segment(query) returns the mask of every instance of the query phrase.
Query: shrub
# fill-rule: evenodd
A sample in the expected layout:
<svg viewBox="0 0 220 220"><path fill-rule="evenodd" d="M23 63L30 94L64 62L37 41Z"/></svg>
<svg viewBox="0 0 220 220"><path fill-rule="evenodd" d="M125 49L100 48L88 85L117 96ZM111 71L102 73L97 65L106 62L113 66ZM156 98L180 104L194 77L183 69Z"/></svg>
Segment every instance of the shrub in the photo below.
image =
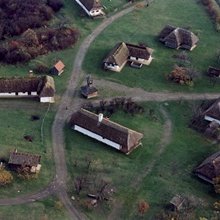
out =
<svg viewBox="0 0 220 220"><path fill-rule="evenodd" d="M59 11L63 6L63 1L61 0L47 0L47 5L51 7L55 12Z"/></svg>
<svg viewBox="0 0 220 220"><path fill-rule="evenodd" d="M11 173L3 168L0 168L0 186L2 186L12 183L13 179L13 177Z"/></svg>
<svg viewBox="0 0 220 220"><path fill-rule="evenodd" d="M49 74L50 69L49 68L49 67L44 64L40 64L38 65L33 69L34 73L41 74Z"/></svg>

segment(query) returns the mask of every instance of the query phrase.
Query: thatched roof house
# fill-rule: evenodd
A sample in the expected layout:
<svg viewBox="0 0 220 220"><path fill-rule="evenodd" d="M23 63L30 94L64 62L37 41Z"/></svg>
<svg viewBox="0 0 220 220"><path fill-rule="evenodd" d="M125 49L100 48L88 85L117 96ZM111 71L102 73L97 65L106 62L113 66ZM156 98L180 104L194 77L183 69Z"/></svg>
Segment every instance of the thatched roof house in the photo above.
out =
<svg viewBox="0 0 220 220"><path fill-rule="evenodd" d="M53 103L54 101L55 89L54 81L52 77L48 76L43 76L39 77L18 77L4 78L0 78L0 98L3 97L38 97L40 98L40 102L48 102Z"/></svg>
<svg viewBox="0 0 220 220"><path fill-rule="evenodd" d="M8 163L10 167L14 169L21 168L30 168L30 172L35 173L40 171L41 166L40 164L41 156L33 154L20 152L16 152L18 151L16 150L10 153L10 154Z"/></svg>
<svg viewBox="0 0 220 220"><path fill-rule="evenodd" d="M199 39L198 38L195 34L188 30L182 28L174 27L170 25L168 25L160 32L159 36L159 40L163 43L165 44L165 46L176 49L183 48L181 49L193 50L196 46L198 42Z"/></svg>
<svg viewBox="0 0 220 220"><path fill-rule="evenodd" d="M100 2L99 0L76 0L76 1L82 8L87 14L88 15L91 17L93 17L105 15L104 10L103 12L103 7Z"/></svg>
<svg viewBox="0 0 220 220"><path fill-rule="evenodd" d="M58 75L58 76L62 74L64 70L65 65L64 64L60 59L50 70L50 73L53 75Z"/></svg>
<svg viewBox="0 0 220 220"><path fill-rule="evenodd" d="M219 77L220 75L220 69L213 67L210 66L207 72L207 75L211 77Z"/></svg>
<svg viewBox="0 0 220 220"><path fill-rule="evenodd" d="M118 72L122 71L121 70L128 61L139 63L146 65L150 64L152 60L152 56L153 50L150 48L143 46L135 45L127 43L121 42L117 43L104 60L103 59L104 68L107 69Z"/></svg>
<svg viewBox="0 0 220 220"><path fill-rule="evenodd" d="M218 123L219 125L220 123L220 98L216 100L210 107L205 110L203 114L204 114L204 119L211 122L214 121Z"/></svg>
<svg viewBox="0 0 220 220"><path fill-rule="evenodd" d="M70 126L75 130L95 139L127 154L129 154L134 148L138 147L141 143L141 139L143 138L143 134L140 133L104 118L102 114L97 115L84 109L81 109L73 114L70 120Z"/></svg>
<svg viewBox="0 0 220 220"><path fill-rule="evenodd" d="M195 170L195 174L200 178L212 184L213 184L213 179L220 175L220 151L210 156L201 163Z"/></svg>

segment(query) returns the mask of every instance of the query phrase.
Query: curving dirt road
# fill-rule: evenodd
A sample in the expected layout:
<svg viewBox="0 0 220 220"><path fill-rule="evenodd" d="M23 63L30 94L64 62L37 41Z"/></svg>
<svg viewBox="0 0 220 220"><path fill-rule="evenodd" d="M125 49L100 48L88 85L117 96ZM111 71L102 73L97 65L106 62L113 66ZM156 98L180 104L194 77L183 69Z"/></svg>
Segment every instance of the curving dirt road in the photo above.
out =
<svg viewBox="0 0 220 220"><path fill-rule="evenodd" d="M67 170L65 156L65 139L63 129L66 121L69 117L73 111L77 110L82 103L83 100L77 98L77 87L83 74L82 69L82 64L88 49L90 45L99 34L109 25L117 19L121 17L134 10L136 6L132 6L121 11L109 18L104 19L102 23L83 41L76 55L73 67L71 78L67 87L66 91L63 95L56 114L52 128L52 139L54 159L56 168L56 176L54 181L45 189L37 193L24 196L20 196L15 198L5 199L0 199L0 205L10 205L26 203L31 202L45 198L51 194L56 193L65 206L69 212L71 219L86 219L86 217L75 208L72 203L67 193ZM128 88L118 84L110 82L106 82L99 80L100 84L114 88L118 90L126 89L127 92L129 89L129 97L131 97L136 101L147 101L151 100L158 101L172 100L185 99L189 100L206 99L213 99L218 98L220 94L202 94L168 93L153 93L147 92L137 88ZM161 148L162 150L166 143L164 142Z"/></svg>

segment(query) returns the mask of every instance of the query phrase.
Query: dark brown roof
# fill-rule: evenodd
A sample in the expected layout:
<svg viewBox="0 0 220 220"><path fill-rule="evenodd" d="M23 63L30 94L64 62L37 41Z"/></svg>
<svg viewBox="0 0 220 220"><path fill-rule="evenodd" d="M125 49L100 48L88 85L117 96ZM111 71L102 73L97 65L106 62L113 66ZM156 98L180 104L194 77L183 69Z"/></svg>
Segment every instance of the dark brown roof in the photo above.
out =
<svg viewBox="0 0 220 220"><path fill-rule="evenodd" d="M220 174L220 151L210 156L201 163L195 170L195 174L199 176L201 178L211 183L213 183L213 178L214 178Z"/></svg>
<svg viewBox="0 0 220 220"><path fill-rule="evenodd" d="M99 0L80 0L80 1L87 9L89 11L93 9L96 9L103 8Z"/></svg>
<svg viewBox="0 0 220 220"><path fill-rule="evenodd" d="M125 154L126 153L130 152L133 148L137 146L142 138L143 138L143 134L142 134L118 124L104 118L102 122L98 123L98 115L95 114L84 109L81 109L73 114L70 121L70 125L72 126L77 125L88 130L100 135L105 138L115 142L121 145L122 145L122 150Z"/></svg>
<svg viewBox="0 0 220 220"><path fill-rule="evenodd" d="M0 93L19 92L36 92L38 93L40 97L54 96L55 90L54 81L52 77L48 76L43 76L39 77L18 77L4 78L0 78Z"/></svg>
<svg viewBox="0 0 220 220"><path fill-rule="evenodd" d="M171 32L175 30L176 28L170 25L168 25L164 27L160 33L159 36L160 41L164 41L164 38L168 36Z"/></svg>
<svg viewBox="0 0 220 220"><path fill-rule="evenodd" d="M33 154L28 153L16 152L11 152L10 154L9 161L8 163L12 165L30 166L37 166L40 162L41 156Z"/></svg>
<svg viewBox="0 0 220 220"><path fill-rule="evenodd" d="M143 59L148 60L151 55L153 51L152 49L144 46L135 45L126 43L126 45L129 51L129 55L135 57L137 57Z"/></svg>
<svg viewBox="0 0 220 220"><path fill-rule="evenodd" d="M98 91L94 86L90 86L87 85L83 86L81 88L81 94L86 97Z"/></svg>
<svg viewBox="0 0 220 220"><path fill-rule="evenodd" d="M220 98L218 99L208 108L204 111L204 115L211 117L215 119L220 120Z"/></svg>
<svg viewBox="0 0 220 220"><path fill-rule="evenodd" d="M220 75L220 69L213 67L209 67L208 71L208 75L212 77L219 77Z"/></svg>
<svg viewBox="0 0 220 220"><path fill-rule="evenodd" d="M173 48L177 48L190 49L195 45L196 45L199 39L198 38L195 34L188 30L181 28L176 28L172 26L168 25L160 32L159 36L159 40L165 44L167 46Z"/></svg>
<svg viewBox="0 0 220 220"><path fill-rule="evenodd" d="M109 63L115 64L120 66L126 62L129 55L129 51L125 43L123 42L119 42L121 43L117 43L114 48L113 48L105 59L104 62Z"/></svg>
<svg viewBox="0 0 220 220"><path fill-rule="evenodd" d="M118 43L116 45L111 51L108 55L103 62L108 63L116 64L120 66L126 62L129 56L132 56L148 60L151 55L153 51L152 49L147 47L141 46L136 45L122 42Z"/></svg>

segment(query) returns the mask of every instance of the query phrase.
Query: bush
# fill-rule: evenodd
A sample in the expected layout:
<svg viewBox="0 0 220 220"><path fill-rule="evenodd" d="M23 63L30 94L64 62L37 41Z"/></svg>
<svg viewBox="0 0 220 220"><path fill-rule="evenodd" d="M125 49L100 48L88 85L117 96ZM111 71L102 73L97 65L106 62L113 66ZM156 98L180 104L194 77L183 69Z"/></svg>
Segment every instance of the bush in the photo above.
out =
<svg viewBox="0 0 220 220"><path fill-rule="evenodd" d="M2 186L12 183L13 179L13 177L11 173L3 168L0 168L0 186Z"/></svg>
<svg viewBox="0 0 220 220"><path fill-rule="evenodd" d="M48 0L47 3L47 5L51 7L55 12L58 12L63 6L63 1L61 0Z"/></svg>
<svg viewBox="0 0 220 220"><path fill-rule="evenodd" d="M49 74L50 69L49 68L49 67L44 64L40 64L38 65L33 69L34 73L41 74Z"/></svg>

